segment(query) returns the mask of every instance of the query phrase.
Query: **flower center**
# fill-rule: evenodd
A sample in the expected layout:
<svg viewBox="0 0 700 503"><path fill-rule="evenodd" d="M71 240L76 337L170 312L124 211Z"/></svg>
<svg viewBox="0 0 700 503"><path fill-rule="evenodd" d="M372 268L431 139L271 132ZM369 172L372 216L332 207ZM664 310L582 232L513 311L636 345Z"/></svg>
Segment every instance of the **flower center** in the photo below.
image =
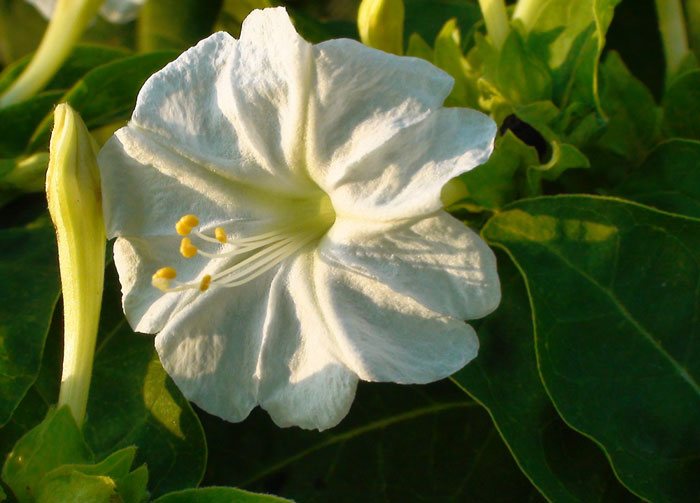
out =
<svg viewBox="0 0 700 503"><path fill-rule="evenodd" d="M199 256L212 260L230 259L239 256L243 259L213 275L206 274L197 280L185 283L176 282L177 272L173 267L162 267L152 277L152 285L166 293L195 289L204 292L212 286L221 287L237 287L257 278L320 237L325 234L335 221L336 215L329 197L325 195L308 205L311 209L304 211L294 220L290 220L261 234L239 237L225 227L216 227L210 235L196 230L200 224L199 218L191 214L182 216L175 225L176 232L182 237L179 250L183 258L190 259ZM201 248L216 246L216 250L206 251Z"/></svg>

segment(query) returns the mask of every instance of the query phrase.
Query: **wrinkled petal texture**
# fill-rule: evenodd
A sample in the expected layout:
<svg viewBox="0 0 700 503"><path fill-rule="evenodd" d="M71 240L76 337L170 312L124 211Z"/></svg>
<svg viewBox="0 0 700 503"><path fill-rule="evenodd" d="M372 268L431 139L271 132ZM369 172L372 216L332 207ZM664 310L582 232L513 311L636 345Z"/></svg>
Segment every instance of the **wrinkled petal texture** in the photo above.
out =
<svg viewBox="0 0 700 503"><path fill-rule="evenodd" d="M491 153L496 125L476 111L441 108L452 87L452 78L423 60L388 55L348 40L334 40L311 46L297 34L283 8L254 11L244 22L239 41L224 33L213 34L150 78L141 90L130 124L116 133L100 152L105 217L109 237L118 237L114 248L127 318L136 331L157 334L156 347L165 368L187 397L209 412L232 421L243 420L256 405L264 407L278 425L323 429L336 425L349 411L358 380L426 383L449 376L476 356L479 344L473 329L463 321L484 316L496 308L501 297L494 254L476 234L441 210L440 189L450 179L483 163ZM234 238L261 234L307 218L320 208L304 201L318 201L328 195L337 218L323 235L243 286L163 293L151 286L151 274L163 265L175 266L183 283L221 272L242 259L180 258L173 225L182 214L196 213L209 235L217 225L230 227Z"/></svg>

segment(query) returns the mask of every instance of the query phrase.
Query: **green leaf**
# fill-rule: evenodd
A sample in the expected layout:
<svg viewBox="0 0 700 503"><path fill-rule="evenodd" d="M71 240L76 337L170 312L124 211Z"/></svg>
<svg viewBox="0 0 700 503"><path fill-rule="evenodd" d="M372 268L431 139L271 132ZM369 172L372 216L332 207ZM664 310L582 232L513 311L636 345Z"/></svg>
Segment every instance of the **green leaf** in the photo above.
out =
<svg viewBox="0 0 700 503"><path fill-rule="evenodd" d="M475 86L467 76L468 64L462 52L461 35L455 18L447 21L437 36L431 62L449 74L454 78L454 87L445 102L445 106L477 106L477 95ZM412 36L413 49L415 52L417 41Z"/></svg>
<svg viewBox="0 0 700 503"><path fill-rule="evenodd" d="M608 120L602 136L596 142L597 146L607 149L633 162L640 162L654 145L659 134L661 112L648 88L631 74L618 54L610 51L601 68L601 103Z"/></svg>
<svg viewBox="0 0 700 503"><path fill-rule="evenodd" d="M573 2L566 0L549 0L543 2L533 23L527 27L528 39L550 33L556 33L556 37L549 45L548 67L552 70L554 102L563 108L572 102L581 101L600 110L597 79L599 58L605 44L605 35L612 20L614 9L621 0L580 0Z"/></svg>
<svg viewBox="0 0 700 503"><path fill-rule="evenodd" d="M149 496L146 490L148 474L146 467L142 466L132 472L131 467L136 454L136 447L128 447L115 452L99 463L78 465L74 464L66 464L53 469L42 478L37 490L37 500L43 503L53 502L60 503L66 501L92 503L102 502L109 503L116 501L127 503L140 503Z"/></svg>
<svg viewBox="0 0 700 503"><path fill-rule="evenodd" d="M87 442L98 457L103 457L117 449L132 445L137 446L136 464L146 463L149 471L149 488L154 496L172 491L196 486L201 479L206 463L206 444L201 426L190 406L162 368L154 348L152 336L133 333L123 317L118 283L114 269L110 266L106 279L100 330L84 430Z"/></svg>
<svg viewBox="0 0 700 503"><path fill-rule="evenodd" d="M652 152L640 168L632 172L629 176L613 193L621 195L650 206L673 213L700 218L700 142L693 140L672 139L660 144Z"/></svg>
<svg viewBox="0 0 700 503"><path fill-rule="evenodd" d="M226 487L206 487L208 488L190 489L167 494L154 501L154 503L279 503L290 502L290 500L271 495L250 492L239 489Z"/></svg>
<svg viewBox="0 0 700 503"><path fill-rule="evenodd" d="M37 490L36 501L43 503L62 503L68 501L75 503L109 503L120 500L116 490L116 483L110 478L105 476L87 475L78 471L44 478L47 480Z"/></svg>
<svg viewBox="0 0 700 503"><path fill-rule="evenodd" d="M66 464L78 464L92 462L92 455L68 407L66 406L56 410L51 410L43 421L20 439L6 460L2 472L2 479L12 490L20 502L33 501L37 494L37 489L44 476L52 470Z"/></svg>
<svg viewBox="0 0 700 503"><path fill-rule="evenodd" d="M518 30L511 30L497 58L492 78L494 84L512 104L526 104L542 100L550 99L552 95L552 78L546 65L536 56L535 52L528 49ZM485 74L486 78L489 78L487 65Z"/></svg>
<svg viewBox="0 0 700 503"><path fill-rule="evenodd" d="M498 262L502 291L502 301L497 311L482 321L477 327L480 342L479 357L453 376L454 381L488 409L500 433L524 472L550 501L582 501L589 502L606 500L623 501L633 498L618 482L601 451L591 442L566 426L556 412L540 380L537 368L530 305L524 282L520 274L505 254L498 253Z"/></svg>
<svg viewBox="0 0 700 503"><path fill-rule="evenodd" d="M54 105L62 95L63 91L49 91L38 95L25 101L8 106L0 109L0 157L13 157L18 156L24 152L35 128L39 125L46 115L52 113Z"/></svg>
<svg viewBox="0 0 700 503"><path fill-rule="evenodd" d="M175 52L159 52L122 58L98 67L89 72L61 97L59 101L69 103L81 116L90 129L105 125L120 120L128 119L134 108L136 97L145 80L177 56ZM53 114L49 113L34 132L30 144L30 150L44 149L50 136Z"/></svg>
<svg viewBox="0 0 700 503"><path fill-rule="evenodd" d="M35 380L39 371L46 336L59 294L59 284L54 231L47 219L42 219L27 227L0 230L0 276L3 280L0 290L0 425L7 422L27 391Z"/></svg>
<svg viewBox="0 0 700 503"><path fill-rule="evenodd" d="M700 140L700 70L694 70L681 74L670 83L663 100L664 127L670 136L684 138Z"/></svg>
<svg viewBox="0 0 700 503"><path fill-rule="evenodd" d="M138 22L138 43L140 52L148 52L170 50L182 52L210 34L221 9L222 0L150 0L142 6Z"/></svg>
<svg viewBox="0 0 700 503"><path fill-rule="evenodd" d="M486 163L458 177L465 185L469 196L461 204L472 211L495 210L516 199L524 182L523 178L524 167L539 164L537 153L534 148L526 145L511 132L507 131L503 136L497 139L494 152Z"/></svg>
<svg viewBox="0 0 700 503"><path fill-rule="evenodd" d="M444 26L445 20L455 18L458 30L464 34L469 34L476 23L481 22L481 13L477 4L460 0L404 0L405 8L405 21L404 40L408 40L413 33L419 34L424 40L433 41Z"/></svg>
<svg viewBox="0 0 700 503"><path fill-rule="evenodd" d="M554 140L550 142L552 152L549 161L544 164L539 164L529 167L527 174L529 190L528 194L541 194L542 179L552 181L557 179L567 170L574 169L589 168L590 164L587 157L574 146Z"/></svg>
<svg viewBox="0 0 700 503"><path fill-rule="evenodd" d="M24 0L5 0L0 3L0 55L4 64L8 64L35 50L39 43L47 26L47 22L34 7Z"/></svg>
<svg viewBox="0 0 700 503"><path fill-rule="evenodd" d="M94 45L77 45L46 87L47 90L64 90L72 85L90 70L98 66L126 56L130 53L125 49ZM0 93L7 89L29 63L32 55L29 55L4 69L0 75Z"/></svg>
<svg viewBox="0 0 700 503"><path fill-rule="evenodd" d="M519 201L493 217L482 230L488 241L506 250L523 272L531 299L540 374L557 409L568 424L596 440L604 448L622 482L639 496L654 501L680 501L700 492L699 461L700 437L696 419L700 416L700 321L700 221L665 213L622 200L589 196L558 196Z"/></svg>
<svg viewBox="0 0 700 503"><path fill-rule="evenodd" d="M218 440L210 443L210 461L205 484L235 486L261 492L270 492L299 501L310 502L341 501L483 501L495 502L539 500L538 493L524 477L513 461L485 411L447 381L425 386L402 386L390 384L361 383L350 413L339 426L322 433L276 427L264 413L257 408L243 424L229 424L210 416L204 416L207 433Z"/></svg>

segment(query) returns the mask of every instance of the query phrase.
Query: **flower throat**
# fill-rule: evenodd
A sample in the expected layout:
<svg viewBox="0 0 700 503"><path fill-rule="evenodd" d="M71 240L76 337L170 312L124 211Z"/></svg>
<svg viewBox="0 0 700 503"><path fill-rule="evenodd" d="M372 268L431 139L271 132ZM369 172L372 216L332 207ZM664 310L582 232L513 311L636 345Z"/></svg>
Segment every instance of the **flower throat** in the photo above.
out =
<svg viewBox="0 0 700 503"><path fill-rule="evenodd" d="M335 213L329 197L324 194L312 212L301 219L260 234L243 237L234 237L223 227L215 227L211 235L196 230L200 223L199 218L192 214L183 215L175 225L175 231L182 237L179 249L181 255L186 259L192 259L199 256L212 260L231 259L240 256L247 256L234 265L212 275L206 273L199 280L183 283L176 281L177 273L176 269L170 266L164 267L155 272L152 277L152 285L165 293L196 289L203 292L212 287L237 287L255 279L296 253L310 243L320 239L335 222ZM201 248L206 246L219 248L215 251L206 251Z"/></svg>

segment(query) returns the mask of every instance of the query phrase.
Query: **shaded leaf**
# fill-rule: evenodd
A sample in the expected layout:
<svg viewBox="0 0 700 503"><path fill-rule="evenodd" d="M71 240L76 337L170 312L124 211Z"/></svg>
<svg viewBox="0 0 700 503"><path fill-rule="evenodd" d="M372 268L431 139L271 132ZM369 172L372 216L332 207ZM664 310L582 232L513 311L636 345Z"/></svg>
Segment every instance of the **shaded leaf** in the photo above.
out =
<svg viewBox="0 0 700 503"><path fill-rule="evenodd" d="M53 107L63 94L62 90L41 93L32 98L0 109L0 157L8 158L17 156L24 152L29 142L33 132L47 115L53 113Z"/></svg>
<svg viewBox="0 0 700 503"><path fill-rule="evenodd" d="M700 218L700 141L675 139L659 144L651 153L639 169L631 172L629 176L613 193L618 194L665 211Z"/></svg>
<svg viewBox="0 0 700 503"><path fill-rule="evenodd" d="M190 489L167 494L154 501L154 503L280 503L289 502L290 500L271 495L250 492L239 489L226 487L206 487L208 488Z"/></svg>
<svg viewBox="0 0 700 503"><path fill-rule="evenodd" d="M635 499L618 482L599 448L587 439L567 427L555 410L540 380L537 367L529 298L521 275L505 254L498 253L498 264L502 290L502 301L497 311L482 321L477 327L480 343L479 357L452 377L454 381L488 409L499 431L522 469L548 499L555 502L576 501L589 502L610 500L623 501Z"/></svg>
<svg viewBox="0 0 700 503"><path fill-rule="evenodd" d="M602 136L596 141L597 146L607 149L635 163L642 160L655 143L659 133L661 112L648 88L631 74L618 54L610 51L601 67L601 103L608 120Z"/></svg>
<svg viewBox="0 0 700 503"><path fill-rule="evenodd" d="M492 243L507 250L525 276L532 303L539 371L553 402L566 422L602 444L622 482L641 497L656 501L682 501L690 494L700 494L700 456L700 429L697 425L700 417L700 259L700 220L676 216L621 200L588 196L561 196L519 201L491 219L484 228L484 236Z"/></svg>
<svg viewBox="0 0 700 503"><path fill-rule="evenodd" d="M7 422L38 374L47 333L59 294L59 284L54 231L47 219L41 219L27 228L0 229L0 276L3 280L0 290L0 425Z"/></svg>
<svg viewBox="0 0 700 503"><path fill-rule="evenodd" d="M257 410L242 424L228 424L211 416L204 416L207 432L217 442L210 442L210 461L205 484L232 485L256 491L269 492L300 501L368 502L383 501L516 501L539 500L538 493L523 476L499 437L486 413L448 381L426 386L404 386L360 383L358 394L348 417L338 427L321 433L276 427L263 412Z"/></svg>
<svg viewBox="0 0 700 503"><path fill-rule="evenodd" d="M673 79L669 85L663 100L664 127L669 135L668 136L700 140L700 103L700 70L694 70L684 73Z"/></svg>
<svg viewBox="0 0 700 503"><path fill-rule="evenodd" d="M182 52L210 34L221 9L222 0L150 0L142 6L138 22L138 44L140 52L148 52L170 50Z"/></svg>

